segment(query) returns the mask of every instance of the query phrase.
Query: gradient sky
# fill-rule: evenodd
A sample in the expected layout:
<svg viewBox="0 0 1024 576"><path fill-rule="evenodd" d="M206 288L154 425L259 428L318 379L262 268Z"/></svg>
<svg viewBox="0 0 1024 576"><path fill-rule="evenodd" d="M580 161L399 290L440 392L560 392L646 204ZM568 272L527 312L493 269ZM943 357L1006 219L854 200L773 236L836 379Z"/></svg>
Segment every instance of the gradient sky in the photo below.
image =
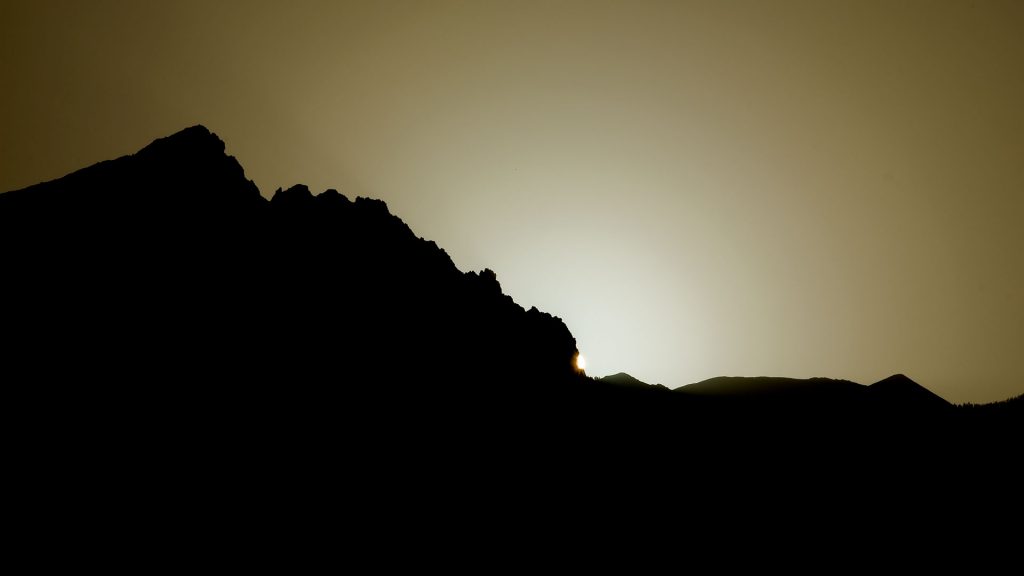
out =
<svg viewBox="0 0 1024 576"><path fill-rule="evenodd" d="M382 199L419 234L443 246L462 270L492 268L513 298L564 318L595 376L624 370L646 381L675 386L719 375L829 376L869 383L901 371L953 402L999 400L1024 391L1024 1L613 1L147 2L4 0L0 5L0 190L19 188L136 150L156 138L200 122L219 134L265 195L296 183ZM516 360L494 355L511 370Z"/></svg>

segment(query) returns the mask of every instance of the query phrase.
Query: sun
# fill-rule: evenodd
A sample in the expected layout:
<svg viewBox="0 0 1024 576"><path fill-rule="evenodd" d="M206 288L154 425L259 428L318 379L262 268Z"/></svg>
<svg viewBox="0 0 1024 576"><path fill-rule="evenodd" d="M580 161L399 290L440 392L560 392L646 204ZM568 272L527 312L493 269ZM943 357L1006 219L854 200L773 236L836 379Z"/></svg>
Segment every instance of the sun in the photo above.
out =
<svg viewBox="0 0 1024 576"><path fill-rule="evenodd" d="M575 360L576 367L580 371L584 371L586 367L586 360L582 353L577 353Z"/></svg>

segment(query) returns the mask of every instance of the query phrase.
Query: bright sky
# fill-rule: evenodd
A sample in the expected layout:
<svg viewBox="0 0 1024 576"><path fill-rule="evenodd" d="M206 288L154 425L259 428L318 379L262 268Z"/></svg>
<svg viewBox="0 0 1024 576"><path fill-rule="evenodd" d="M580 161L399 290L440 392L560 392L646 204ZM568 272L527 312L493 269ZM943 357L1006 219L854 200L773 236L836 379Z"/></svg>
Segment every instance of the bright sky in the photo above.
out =
<svg viewBox="0 0 1024 576"><path fill-rule="evenodd" d="M49 2L5 0L0 9L0 190L20 188L126 152L198 122L219 134L266 195L295 183L382 199L420 235L438 242L463 270L491 268L514 299L562 317L576 337L592 376L626 371L643 380L676 386L718 375L830 376L869 383L901 371L953 402L1000 400L1024 390L1024 2L1009 1L533 1Z"/></svg>

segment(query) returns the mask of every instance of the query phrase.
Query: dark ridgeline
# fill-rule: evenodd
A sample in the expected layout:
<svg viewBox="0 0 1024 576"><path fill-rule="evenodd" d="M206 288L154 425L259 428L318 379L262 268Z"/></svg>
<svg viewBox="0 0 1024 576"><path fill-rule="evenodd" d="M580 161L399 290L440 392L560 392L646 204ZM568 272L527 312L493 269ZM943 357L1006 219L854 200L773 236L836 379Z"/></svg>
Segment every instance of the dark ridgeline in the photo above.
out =
<svg viewBox="0 0 1024 576"><path fill-rule="evenodd" d="M557 497L586 506L579 493L644 495L638 484L685 482L699 499L689 508L751 505L768 492L791 504L840 483L869 488L887 478L920 483L994 463L985 449L1020 431L1020 399L995 407L956 408L900 374L867 387L847 381L717 378L672 391L620 374L593 381L574 370L575 340L561 319L534 309L525 310L503 294L494 272L461 273L442 249L416 235L379 200L349 199L333 190L314 196L304 185L279 191L267 202L215 135L198 125L153 143L136 154L88 167L63 178L0 195L0 243L3 253L3 382L26 398L18 405L28 440L21 449L60 471L38 479L44 486L85 470L127 467L174 485L199 470L225 499L241 508L271 483L284 483L304 505L321 505L302 498L334 489L419 510L502 491L502 504L492 502L479 513L515 513L516 506ZM848 512L866 497L839 506Z"/></svg>
<svg viewBox="0 0 1024 576"><path fill-rule="evenodd" d="M777 410L810 410L824 413L853 412L857 415L873 414L877 417L890 416L900 419L931 418L945 418L952 414L954 406L904 375L898 373L868 387L851 381L826 378L801 379L774 377L718 377L677 388L676 392L692 397L724 399L735 405L748 404L754 408L770 406Z"/></svg>
<svg viewBox="0 0 1024 576"><path fill-rule="evenodd" d="M573 367L577 344L561 320L535 309L525 310L503 294L494 272L461 273L442 249L418 237L378 199L349 199L333 190L314 196L301 184L265 200L234 158L224 155L224 143L200 125L152 143L137 154L102 163L57 180L0 195L0 220L7 272L2 292L8 308L5 336L9 377L19 382L52 385L92 409L145 420L199 413L201 425L288 423L286 427L336 427L339 420L373 420L380 433L462 426L475 419L491 426L525 401L537 406L584 380Z"/></svg>

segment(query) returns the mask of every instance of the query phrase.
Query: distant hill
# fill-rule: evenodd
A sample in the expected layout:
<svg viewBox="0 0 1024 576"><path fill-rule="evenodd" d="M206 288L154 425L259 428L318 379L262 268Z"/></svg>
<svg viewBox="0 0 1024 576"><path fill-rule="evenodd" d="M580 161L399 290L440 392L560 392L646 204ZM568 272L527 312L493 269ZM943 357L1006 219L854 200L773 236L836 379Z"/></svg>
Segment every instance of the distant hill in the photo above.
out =
<svg viewBox="0 0 1024 576"><path fill-rule="evenodd" d="M751 396L768 397L816 394L843 394L863 387L859 384L845 380L838 380L827 378L800 379L779 377L717 377L676 388L673 391L685 394L715 396Z"/></svg>
<svg viewBox="0 0 1024 576"><path fill-rule="evenodd" d="M910 415L921 415L949 409L953 406L943 399L902 374L897 374L868 386L845 380L822 378L799 379L780 377L718 377L674 389L675 393L693 397L710 398L775 407L792 406L804 409L816 407L828 407L831 412L838 410L856 415L883 411L887 414Z"/></svg>
<svg viewBox="0 0 1024 576"><path fill-rule="evenodd" d="M596 378L598 381L609 384L626 387L645 388L657 388L668 389L660 384L648 384L624 372L620 372L615 374Z"/></svg>

